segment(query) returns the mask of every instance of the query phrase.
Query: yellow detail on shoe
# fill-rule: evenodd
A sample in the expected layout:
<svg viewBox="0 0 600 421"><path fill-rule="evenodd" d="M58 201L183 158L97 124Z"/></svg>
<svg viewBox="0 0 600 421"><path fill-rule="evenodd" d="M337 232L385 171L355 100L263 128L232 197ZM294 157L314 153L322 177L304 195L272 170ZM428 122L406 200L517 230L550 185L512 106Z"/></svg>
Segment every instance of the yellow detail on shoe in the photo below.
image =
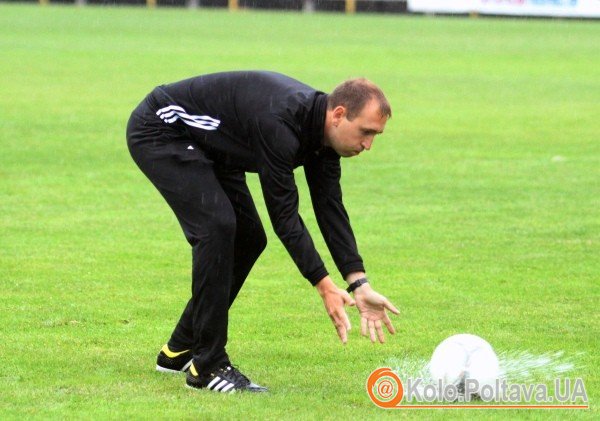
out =
<svg viewBox="0 0 600 421"><path fill-rule="evenodd" d="M193 376L198 376L198 373L196 369L195 368L194 363L192 363L190 367L190 371Z"/></svg>
<svg viewBox="0 0 600 421"><path fill-rule="evenodd" d="M174 358L182 354L189 352L191 350L186 350L179 352L174 352L169 349L167 344L165 344L162 348L162 350L161 351L170 358Z"/></svg>

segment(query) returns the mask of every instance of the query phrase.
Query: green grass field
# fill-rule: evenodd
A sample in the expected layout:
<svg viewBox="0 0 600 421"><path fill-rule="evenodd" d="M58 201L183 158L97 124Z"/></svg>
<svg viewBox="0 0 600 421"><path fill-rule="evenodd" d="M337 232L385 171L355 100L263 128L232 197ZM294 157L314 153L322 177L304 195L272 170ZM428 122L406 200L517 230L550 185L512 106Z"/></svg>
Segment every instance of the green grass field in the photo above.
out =
<svg viewBox="0 0 600 421"><path fill-rule="evenodd" d="M599 323L600 267L600 26L597 22L240 12L174 9L45 7L1 4L0 9L0 387L0 418L173 419L363 419L368 417L483 418L597 418L600 393ZM394 116L370 153L344 162L344 197L372 283L403 311L394 321L399 333L382 346L360 337L356 309L350 311L354 328L345 348L339 342L317 294L300 275L271 229L255 175L249 181L271 241L231 311L229 352L234 362L272 392L266 396L222 396L185 389L183 378L154 372L155 354L166 341L190 292L188 247L170 210L128 155L123 132L131 109L156 85L207 72L233 69L268 69L286 73L327 92L347 77L366 76L382 86L392 104ZM396 360L425 361L443 338L458 332L472 332L489 340L499 353L527 351L535 355L561 351L576 362L568 376L583 377L590 400L588 411L385 411L372 405L364 389L369 372ZM342 285L318 231L301 171L301 212L331 272Z"/></svg>

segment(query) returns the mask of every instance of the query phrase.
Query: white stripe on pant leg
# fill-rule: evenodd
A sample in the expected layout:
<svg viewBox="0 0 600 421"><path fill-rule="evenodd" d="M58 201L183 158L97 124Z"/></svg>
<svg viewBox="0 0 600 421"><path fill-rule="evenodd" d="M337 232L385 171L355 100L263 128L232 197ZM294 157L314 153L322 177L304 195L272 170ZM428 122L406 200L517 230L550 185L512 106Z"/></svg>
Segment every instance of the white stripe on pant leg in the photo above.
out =
<svg viewBox="0 0 600 421"><path fill-rule="evenodd" d="M182 107L174 105L171 105L157 110L156 114L159 115L159 114L171 111L178 111L185 112L185 111Z"/></svg>
<svg viewBox="0 0 600 421"><path fill-rule="evenodd" d="M219 125L220 124L220 120L215 119L209 116L203 115L204 116L193 115L188 117L194 120L200 120L208 122L206 123L211 123L215 125ZM186 117L188 116L183 116Z"/></svg>
<svg viewBox="0 0 600 421"><path fill-rule="evenodd" d="M176 114L177 114L176 111L171 111L167 112L159 114L159 116L163 119L170 117L171 117Z"/></svg>
<svg viewBox="0 0 600 421"><path fill-rule="evenodd" d="M217 127L219 126L219 123L213 121L200 118L202 116L192 116L195 118L189 118L184 116L180 116L181 118L185 120L189 120L199 124L203 124L212 126Z"/></svg>
<svg viewBox="0 0 600 421"><path fill-rule="evenodd" d="M221 381L221 378L217 376L207 385L207 388L210 389L216 384Z"/></svg>
<svg viewBox="0 0 600 421"><path fill-rule="evenodd" d="M188 121L189 120L182 119L187 125L200 128L206 130L215 130L218 128L210 126L209 126Z"/></svg>
<svg viewBox="0 0 600 421"><path fill-rule="evenodd" d="M211 121L198 118L200 116L191 116L196 118L190 118L190 117L186 115L178 114L179 117L187 124L192 125L196 124L197 125L210 126L216 128L220 125L218 123Z"/></svg>
<svg viewBox="0 0 600 421"><path fill-rule="evenodd" d="M184 109L182 112L178 112L181 118L186 119L194 120L198 119L205 120L215 123L218 125L220 122L220 120L215 119L211 117L204 115L205 116L192 115L188 114Z"/></svg>
<svg viewBox="0 0 600 421"><path fill-rule="evenodd" d="M167 123L172 123L179 119L180 119L187 125L210 131L217 129L221 122L221 121L206 115L190 115L180 106L171 105L160 109L155 114Z"/></svg>

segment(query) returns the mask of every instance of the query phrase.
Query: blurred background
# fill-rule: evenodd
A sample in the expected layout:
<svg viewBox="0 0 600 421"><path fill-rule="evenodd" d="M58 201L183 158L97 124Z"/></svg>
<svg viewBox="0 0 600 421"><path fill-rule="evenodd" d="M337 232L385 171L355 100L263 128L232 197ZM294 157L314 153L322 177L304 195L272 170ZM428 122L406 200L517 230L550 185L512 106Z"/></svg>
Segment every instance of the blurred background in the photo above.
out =
<svg viewBox="0 0 600 421"><path fill-rule="evenodd" d="M331 11L351 13L371 12L384 13L423 13L427 14L488 15L593 18L600 18L600 1L594 0L29 0L19 0L19 2L38 2L42 4L55 3L74 3L80 5L90 4L115 5L146 5L150 7L164 6L187 7L191 8L204 7L209 8L252 9L293 10L309 12L322 11Z"/></svg>

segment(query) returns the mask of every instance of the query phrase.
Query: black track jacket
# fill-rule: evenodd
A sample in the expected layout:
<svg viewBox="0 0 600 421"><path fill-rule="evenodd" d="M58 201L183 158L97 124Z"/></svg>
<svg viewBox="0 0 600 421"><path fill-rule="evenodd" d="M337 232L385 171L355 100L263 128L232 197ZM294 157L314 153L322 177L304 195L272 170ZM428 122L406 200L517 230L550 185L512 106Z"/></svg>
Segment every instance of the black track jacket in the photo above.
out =
<svg viewBox="0 0 600 421"><path fill-rule="evenodd" d="M152 93L157 117L170 129L183 130L215 164L227 169L258 173L267 209L275 231L303 275L314 285L328 273L298 212L298 194L293 171L297 166L303 166L318 224L333 258L343 277L354 271L364 271L363 263L358 251L347 213L342 202L340 156L332 149L323 146L323 137L327 95L284 75L260 70L209 74L158 87Z"/></svg>

